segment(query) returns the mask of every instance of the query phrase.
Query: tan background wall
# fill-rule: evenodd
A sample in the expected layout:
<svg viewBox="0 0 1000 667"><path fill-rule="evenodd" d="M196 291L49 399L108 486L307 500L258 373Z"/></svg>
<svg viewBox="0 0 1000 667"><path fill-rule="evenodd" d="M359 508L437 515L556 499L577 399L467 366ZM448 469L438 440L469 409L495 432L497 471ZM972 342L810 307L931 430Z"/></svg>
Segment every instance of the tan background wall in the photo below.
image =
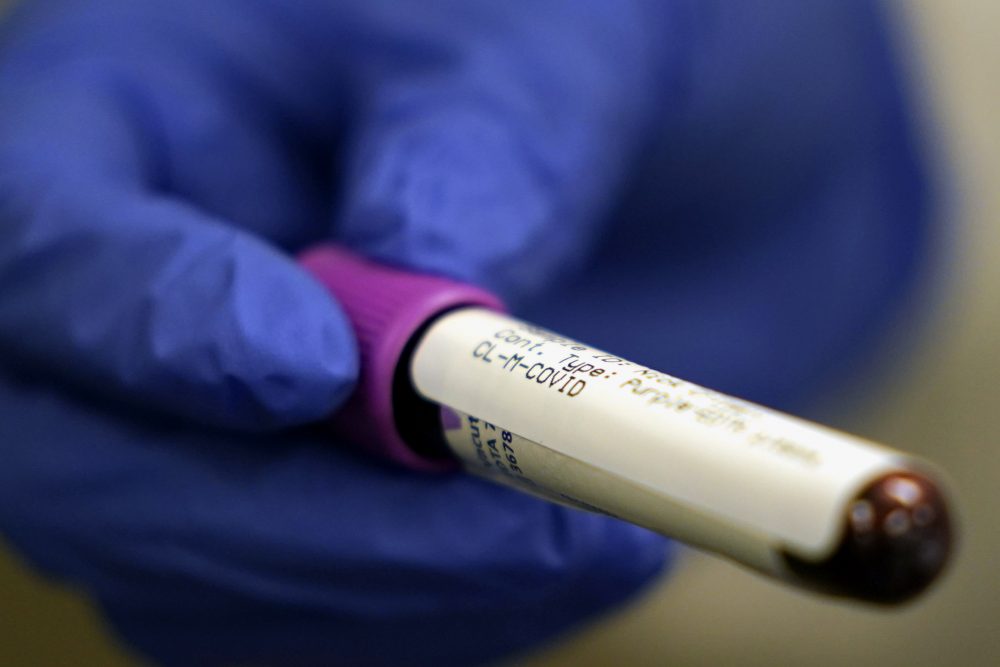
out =
<svg viewBox="0 0 1000 667"><path fill-rule="evenodd" d="M566 665L779 665L786 664L907 666L1000 664L1000 575L994 558L1000 549L1000 376L1000 143L1000 4L991 0L898 0L894 5L913 28L932 101L930 112L942 120L941 147L950 157L958 195L951 208L942 212L948 229L959 233L944 273L949 277L915 356L890 368L885 377L836 420L841 427L933 457L950 473L957 493L964 539L951 575L922 602L901 612L885 613L836 604L787 591L716 559L695 555L634 605L537 655L517 661L531 667ZM134 665L112 642L92 609L74 594L38 580L8 553L0 550L0 665Z"/></svg>

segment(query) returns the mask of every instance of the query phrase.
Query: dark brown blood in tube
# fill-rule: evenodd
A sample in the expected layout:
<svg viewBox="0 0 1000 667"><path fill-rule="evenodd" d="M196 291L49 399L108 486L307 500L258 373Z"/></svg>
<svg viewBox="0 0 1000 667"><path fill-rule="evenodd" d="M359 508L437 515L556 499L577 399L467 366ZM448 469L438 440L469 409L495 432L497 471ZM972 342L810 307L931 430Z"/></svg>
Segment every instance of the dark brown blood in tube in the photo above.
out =
<svg viewBox="0 0 1000 667"><path fill-rule="evenodd" d="M925 589L941 572L952 548L953 531L944 498L936 485L924 476L911 472L898 472L883 476L866 487L847 506L842 540L832 555L823 561L813 562L785 553L784 557L791 571L813 586L834 594L844 595L882 604L895 604L909 600Z"/></svg>

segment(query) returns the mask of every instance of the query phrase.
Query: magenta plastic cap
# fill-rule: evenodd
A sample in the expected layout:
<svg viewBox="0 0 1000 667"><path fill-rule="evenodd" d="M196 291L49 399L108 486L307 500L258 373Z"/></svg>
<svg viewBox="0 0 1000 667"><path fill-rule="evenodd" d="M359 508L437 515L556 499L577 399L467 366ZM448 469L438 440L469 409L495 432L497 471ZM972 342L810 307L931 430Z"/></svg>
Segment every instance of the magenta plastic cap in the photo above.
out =
<svg viewBox="0 0 1000 667"><path fill-rule="evenodd" d="M492 294L469 285L438 277L413 273L379 264L338 246L322 245L310 249L299 256L299 263L314 275L334 296L352 323L360 354L360 376L355 391L332 419L336 431L367 452L418 470L439 471L453 469L457 465L454 460L426 458L414 451L399 434L395 418L393 388L396 370L411 338L430 320L446 311L465 306L504 310L502 302Z"/></svg>

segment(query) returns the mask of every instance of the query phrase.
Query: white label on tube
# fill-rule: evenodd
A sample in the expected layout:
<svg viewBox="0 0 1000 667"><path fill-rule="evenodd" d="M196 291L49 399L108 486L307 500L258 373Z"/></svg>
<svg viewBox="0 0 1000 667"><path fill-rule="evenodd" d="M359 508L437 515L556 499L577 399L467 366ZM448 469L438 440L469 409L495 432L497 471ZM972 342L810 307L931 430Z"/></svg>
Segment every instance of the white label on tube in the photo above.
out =
<svg viewBox="0 0 1000 667"><path fill-rule="evenodd" d="M427 399L502 426L552 451L662 494L692 511L715 518L809 559L830 554L843 526L846 504L864 485L884 473L906 466L899 454L866 441L715 392L635 364L496 312L469 308L444 315L427 330L414 354L411 372L416 389Z"/></svg>
<svg viewBox="0 0 1000 667"><path fill-rule="evenodd" d="M469 472L558 503L623 519L681 540L688 545L727 555L744 564L773 575L785 574L784 566L768 536L751 532L695 510L658 491L627 480L526 439L502 427L466 414L442 408L442 423L447 444Z"/></svg>

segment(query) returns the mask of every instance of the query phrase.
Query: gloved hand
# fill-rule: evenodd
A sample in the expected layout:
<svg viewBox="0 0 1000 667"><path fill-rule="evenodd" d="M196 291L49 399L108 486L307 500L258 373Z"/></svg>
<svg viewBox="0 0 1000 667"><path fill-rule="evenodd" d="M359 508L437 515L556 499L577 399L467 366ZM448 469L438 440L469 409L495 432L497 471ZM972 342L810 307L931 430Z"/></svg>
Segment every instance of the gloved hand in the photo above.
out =
<svg viewBox="0 0 1000 667"><path fill-rule="evenodd" d="M533 645L624 599L662 567L666 546L658 537L608 519L559 508L466 477L425 477L366 460L301 426L333 412L351 390L356 371L353 341L337 305L289 259L289 253L329 237L387 261L484 284L558 330L696 379L779 399L835 365L880 323L912 273L922 217L921 183L875 16L844 2L798 9L652 2L330 2L69 0L29 4L5 27L0 76L0 530L32 563L89 591L132 646L163 663L469 664ZM602 240L600 223L624 185L632 188L612 234ZM635 158L640 147L648 149L641 177ZM583 280L569 280L596 257Z"/></svg>
<svg viewBox="0 0 1000 667"><path fill-rule="evenodd" d="M291 258L292 251L331 237L376 256L485 285L514 300L544 284L550 271L578 258L647 118L668 17L639 4L551 3L249 2L97 0L27 3L6 29L0 69L0 336L6 374L0 393L0 529L32 563L91 592L125 640L144 654L169 664L468 664L530 646L620 602L661 569L667 550L664 539L615 521L559 508L463 476L430 478L364 459L323 436L286 429L326 418L350 392L358 369L353 339L338 305Z"/></svg>

